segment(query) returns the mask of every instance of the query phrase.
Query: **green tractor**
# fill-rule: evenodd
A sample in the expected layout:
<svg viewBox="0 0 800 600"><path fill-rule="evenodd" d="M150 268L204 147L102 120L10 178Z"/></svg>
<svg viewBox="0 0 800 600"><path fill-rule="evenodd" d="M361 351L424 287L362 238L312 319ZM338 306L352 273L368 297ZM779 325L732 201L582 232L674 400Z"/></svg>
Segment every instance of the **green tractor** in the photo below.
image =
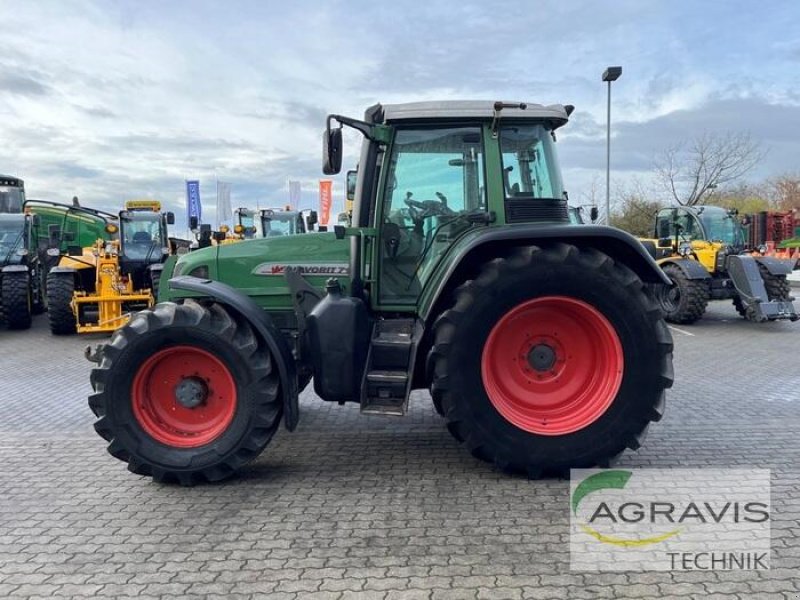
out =
<svg viewBox="0 0 800 600"><path fill-rule="evenodd" d="M570 225L555 145L556 131L567 123L572 106L463 101L373 105L361 120L330 114L323 139L323 172L330 176L341 169L343 125L363 134L351 226L297 236L279 236L208 248L172 258L165 264L159 305L140 313L88 358L100 363L91 373L96 431L108 441L108 451L136 473L187 485L226 478L263 451L282 422L292 432L300 420L298 395L311 381L321 401L358 404L364 414L405 415L411 390L428 389L450 432L474 455L502 469L535 477L564 473L568 468L607 464L627 448L638 449L649 424L662 416L666 388L672 386L672 338L654 297L668 281L638 241L620 230L592 225Z"/></svg>

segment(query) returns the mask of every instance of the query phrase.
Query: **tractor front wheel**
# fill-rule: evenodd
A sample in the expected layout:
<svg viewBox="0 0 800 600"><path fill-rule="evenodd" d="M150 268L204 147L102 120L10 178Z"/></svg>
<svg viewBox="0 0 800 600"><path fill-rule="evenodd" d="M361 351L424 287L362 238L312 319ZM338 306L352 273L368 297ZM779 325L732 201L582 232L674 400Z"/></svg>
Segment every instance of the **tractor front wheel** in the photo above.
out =
<svg viewBox="0 0 800 600"><path fill-rule="evenodd" d="M704 279L689 279L679 266L672 264L668 264L663 267L663 271L674 284L670 287L664 286L661 295L661 305L667 321L678 324L692 324L701 318L705 312L710 298L710 292L708 281Z"/></svg>
<svg viewBox="0 0 800 600"><path fill-rule="evenodd" d="M664 390L672 384L672 340L658 306L646 294L641 280L631 271L600 251L561 244L546 248L528 247L487 263L476 278L456 289L454 305L437 319L434 328L435 341L430 355L431 393L444 412L450 432L477 457L492 462L504 470L523 472L532 477L550 474L563 474L570 468L606 465L626 448L638 449L649 423L660 419L664 404Z"/></svg>
<svg viewBox="0 0 800 600"><path fill-rule="evenodd" d="M10 329L29 329L32 322L32 304L30 280L29 272L11 272L3 274L0 292L2 296L0 304L2 304L7 324Z"/></svg>
<svg viewBox="0 0 800 600"><path fill-rule="evenodd" d="M126 462L132 472L153 477L156 481L191 485L200 481L218 481L230 476L264 449L278 428L283 410L278 373L268 349L246 321L217 304L203 305L188 299L185 304L164 303L135 315L129 324L115 332L110 343L104 347L100 367L93 370L91 380L95 393L89 398L89 405L99 419L95 424L96 431L109 442L108 451L117 458Z"/></svg>
<svg viewBox="0 0 800 600"><path fill-rule="evenodd" d="M76 317L72 308L72 304L75 287L75 276L70 272L50 272L47 277L46 290L49 326L52 334L57 335L69 335L77 332Z"/></svg>

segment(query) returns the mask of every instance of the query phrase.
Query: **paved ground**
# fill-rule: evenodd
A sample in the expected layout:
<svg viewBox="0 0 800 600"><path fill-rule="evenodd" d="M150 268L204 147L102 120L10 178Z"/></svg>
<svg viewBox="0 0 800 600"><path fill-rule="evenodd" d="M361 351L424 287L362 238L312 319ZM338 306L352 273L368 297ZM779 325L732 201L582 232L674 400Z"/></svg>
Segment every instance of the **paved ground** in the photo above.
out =
<svg viewBox="0 0 800 600"><path fill-rule="evenodd" d="M355 407L328 406L307 393L303 398L301 424L295 433L280 432L266 452L239 478L226 484L189 489L158 485L132 474L104 451L104 443L91 429L93 418L86 404L89 365L80 355L87 338L51 338L40 316L31 332L0 332L0 598L71 596L159 598L192 597L296 599L489 598L800 598L800 322L757 326L737 319L727 304L716 303L702 323L675 332L677 380L665 419L654 427L643 449L625 455L621 464L633 467L703 467L754 466L772 468L773 537L772 570L759 572L693 572L593 574L570 572L567 538L567 481L531 481L501 474L469 456L445 431L426 394L414 397L407 419L361 417Z"/></svg>

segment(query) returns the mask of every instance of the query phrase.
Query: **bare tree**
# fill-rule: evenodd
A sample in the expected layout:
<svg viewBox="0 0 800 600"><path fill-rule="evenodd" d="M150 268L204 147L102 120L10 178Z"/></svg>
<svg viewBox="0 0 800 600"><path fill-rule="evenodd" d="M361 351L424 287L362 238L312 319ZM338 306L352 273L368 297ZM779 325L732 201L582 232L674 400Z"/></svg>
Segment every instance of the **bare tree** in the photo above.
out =
<svg viewBox="0 0 800 600"><path fill-rule="evenodd" d="M737 181L755 167L765 155L759 144L752 139L749 133L730 133L722 135L704 133L694 138L669 148L656 159L656 174L671 197L680 205L691 206L701 203L705 197L718 187Z"/></svg>
<svg viewBox="0 0 800 600"><path fill-rule="evenodd" d="M787 210L800 209L800 175L796 174L784 174L772 179L767 182L770 198L775 209L780 210Z"/></svg>
<svg viewBox="0 0 800 600"><path fill-rule="evenodd" d="M611 225L624 230L638 237L650 238L653 234L656 213L661 206L659 201L651 199L653 195L640 180L634 178L632 182L618 189L615 195L615 208L611 216Z"/></svg>

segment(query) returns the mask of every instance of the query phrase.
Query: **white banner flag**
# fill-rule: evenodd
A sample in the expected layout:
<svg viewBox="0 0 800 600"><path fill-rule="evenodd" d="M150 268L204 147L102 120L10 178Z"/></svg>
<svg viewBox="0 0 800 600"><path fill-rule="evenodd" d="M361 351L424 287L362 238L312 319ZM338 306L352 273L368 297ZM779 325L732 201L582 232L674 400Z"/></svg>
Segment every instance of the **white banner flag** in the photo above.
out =
<svg viewBox="0 0 800 600"><path fill-rule="evenodd" d="M232 218L231 197L231 184L229 183L218 181L217 184L217 223L218 225L223 223L230 222Z"/></svg>
<svg viewBox="0 0 800 600"><path fill-rule="evenodd" d="M288 183L289 187L289 203L292 209L296 210L299 208L301 197L301 182L299 181L290 180Z"/></svg>

